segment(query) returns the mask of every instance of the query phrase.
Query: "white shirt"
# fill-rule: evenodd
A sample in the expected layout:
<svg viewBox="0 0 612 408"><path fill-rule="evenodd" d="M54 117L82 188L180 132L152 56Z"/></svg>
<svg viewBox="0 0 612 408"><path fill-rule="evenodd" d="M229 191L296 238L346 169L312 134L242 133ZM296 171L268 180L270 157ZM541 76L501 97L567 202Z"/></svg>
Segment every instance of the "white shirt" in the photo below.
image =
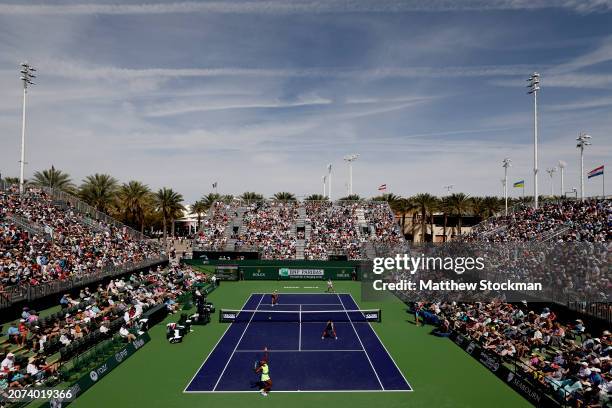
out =
<svg viewBox="0 0 612 408"><path fill-rule="evenodd" d="M26 372L31 375L36 375L39 371L35 364L31 363L30 363L27 365Z"/></svg>
<svg viewBox="0 0 612 408"><path fill-rule="evenodd" d="M0 368L3 370L12 370L14 366L14 362L13 360L6 357L0 364Z"/></svg>

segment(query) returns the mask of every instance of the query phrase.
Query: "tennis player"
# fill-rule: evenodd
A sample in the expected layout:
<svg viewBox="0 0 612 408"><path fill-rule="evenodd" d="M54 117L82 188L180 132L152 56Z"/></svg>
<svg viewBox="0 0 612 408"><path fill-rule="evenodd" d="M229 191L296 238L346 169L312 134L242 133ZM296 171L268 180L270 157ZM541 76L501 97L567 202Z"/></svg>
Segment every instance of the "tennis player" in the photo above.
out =
<svg viewBox="0 0 612 408"><path fill-rule="evenodd" d="M327 288L326 292L329 293L333 293L335 292L334 290L333 283L330 277L327 282Z"/></svg>
<svg viewBox="0 0 612 408"><path fill-rule="evenodd" d="M334 323L330 320L327 323L322 335L321 339L325 339L327 337L332 337L336 340L337 340L337 336Z"/></svg>
<svg viewBox="0 0 612 408"><path fill-rule="evenodd" d="M271 295L271 306L273 307L278 304L278 302L279 296L276 290L275 289Z"/></svg>
<svg viewBox="0 0 612 408"><path fill-rule="evenodd" d="M267 346L264 350L264 354L262 358L258 363L254 371L261 374L260 381L256 384L259 386L261 395L264 396L268 396L268 394L271 390L272 385L272 381L269 372L269 366L268 364L269 358Z"/></svg>

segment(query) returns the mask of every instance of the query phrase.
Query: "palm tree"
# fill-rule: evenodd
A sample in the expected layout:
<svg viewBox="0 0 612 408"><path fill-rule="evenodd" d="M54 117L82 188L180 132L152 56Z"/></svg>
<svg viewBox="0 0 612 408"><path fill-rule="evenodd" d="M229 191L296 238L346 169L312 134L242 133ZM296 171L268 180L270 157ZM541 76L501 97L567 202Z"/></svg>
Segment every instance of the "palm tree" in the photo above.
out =
<svg viewBox="0 0 612 408"><path fill-rule="evenodd" d="M487 210L485 204L485 198L483 197L472 197L471 200L472 205L471 210L473 214L483 220L487 217Z"/></svg>
<svg viewBox="0 0 612 408"><path fill-rule="evenodd" d="M248 201L258 201L263 200L263 195L253 192L245 192L239 197L243 200Z"/></svg>
<svg viewBox="0 0 612 408"><path fill-rule="evenodd" d="M162 216L163 233L164 245L167 246L167 225L168 221L173 221L177 215L178 212L183 210L184 208L181 203L183 200L183 196L169 188L164 187L154 194L154 201L156 209Z"/></svg>
<svg viewBox="0 0 612 408"><path fill-rule="evenodd" d="M393 211L401 216L401 223L402 233L403 235L405 230L406 216L407 214L417 209L417 205L411 200L407 198L399 198L392 201L390 205Z"/></svg>
<svg viewBox="0 0 612 408"><path fill-rule="evenodd" d="M276 200L283 201L296 201L296 199L295 195L289 192L279 192L275 194L274 194L273 198Z"/></svg>
<svg viewBox="0 0 612 408"><path fill-rule="evenodd" d="M198 200L192 205L191 210L193 214L194 212L197 216L197 227L196 231L200 229L201 225L202 212L203 213L205 213L208 209L209 208L204 201L200 200Z"/></svg>
<svg viewBox="0 0 612 408"><path fill-rule="evenodd" d="M320 194L311 194L304 199L307 201L325 201L329 199L325 196Z"/></svg>
<svg viewBox="0 0 612 408"><path fill-rule="evenodd" d="M439 210L442 211L443 215L443 230L444 242L446 242L447 238L448 219L448 215L452 212L451 207L449 202L449 198L450 197L446 196L439 200Z"/></svg>
<svg viewBox="0 0 612 408"><path fill-rule="evenodd" d="M146 211L151 205L151 192L148 186L138 181L129 181L128 183L124 183L118 190L117 195L117 202L121 212L123 213L126 221L131 217L140 227L141 233L144 233L145 215Z"/></svg>
<svg viewBox="0 0 612 408"><path fill-rule="evenodd" d="M383 201L387 202L391 207L393 202L400 200L402 197L399 196L392 193L386 193L379 196L373 197L372 200L375 201Z"/></svg>
<svg viewBox="0 0 612 408"><path fill-rule="evenodd" d="M113 177L107 174L96 174L85 177L79 189L79 197L99 211L107 213L116 196L118 185L118 181Z"/></svg>
<svg viewBox="0 0 612 408"><path fill-rule="evenodd" d="M69 175L57 169L53 166L49 169L35 172L31 184L37 187L46 187L58 189L70 193L74 192L74 186Z"/></svg>
<svg viewBox="0 0 612 408"><path fill-rule="evenodd" d="M431 214L433 219L433 212L436 207L437 203L437 198L430 194L426 193L416 194L412 199L421 215L421 231L422 235L421 242L425 242L426 230L426 223L427 215ZM433 243L433 221L432 224L432 232L431 237Z"/></svg>
<svg viewBox="0 0 612 408"><path fill-rule="evenodd" d="M448 197L450 208L453 214L458 217L458 234L461 235L462 221L462 217L471 210L472 206L472 202L468 195L461 193L454 193Z"/></svg>
<svg viewBox="0 0 612 408"><path fill-rule="evenodd" d="M2 180L8 185L17 184L19 184L20 180L18 177L6 177ZM24 179L24 183L27 184L28 182L28 181Z"/></svg>
<svg viewBox="0 0 612 408"><path fill-rule="evenodd" d="M356 194L352 194L345 197L340 198L340 201L360 201L361 199L362 198L358 195Z"/></svg>
<svg viewBox="0 0 612 408"><path fill-rule="evenodd" d="M493 196L486 196L483 200L483 206L485 210L485 214L487 218L492 217L500 211L504 204L504 199Z"/></svg>
<svg viewBox="0 0 612 408"><path fill-rule="evenodd" d="M218 194L216 193L209 193L201 198L199 201L203 202L207 210L213 206L215 202L220 201L222 201L222 197Z"/></svg>

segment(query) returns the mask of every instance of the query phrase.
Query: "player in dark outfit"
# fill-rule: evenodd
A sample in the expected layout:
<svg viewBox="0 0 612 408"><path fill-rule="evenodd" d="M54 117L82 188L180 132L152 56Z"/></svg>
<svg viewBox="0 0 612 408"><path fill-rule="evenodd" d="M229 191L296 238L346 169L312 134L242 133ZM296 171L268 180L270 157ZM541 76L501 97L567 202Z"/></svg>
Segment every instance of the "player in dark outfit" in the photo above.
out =
<svg viewBox="0 0 612 408"><path fill-rule="evenodd" d="M323 339L327 337L332 337L337 340L337 336L334 324L330 319L327 323L322 335L321 339Z"/></svg>

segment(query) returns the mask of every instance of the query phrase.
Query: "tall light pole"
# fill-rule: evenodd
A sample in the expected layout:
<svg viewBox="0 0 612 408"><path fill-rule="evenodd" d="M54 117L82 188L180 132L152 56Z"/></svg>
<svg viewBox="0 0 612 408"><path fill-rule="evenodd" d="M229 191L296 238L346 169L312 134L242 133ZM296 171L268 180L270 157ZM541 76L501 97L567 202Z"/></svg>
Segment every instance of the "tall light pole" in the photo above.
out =
<svg viewBox="0 0 612 408"><path fill-rule="evenodd" d="M443 187L443 188L447 190L447 194L450 194L450 192L454 186L454 184L449 184L451 185L447 185Z"/></svg>
<svg viewBox="0 0 612 408"><path fill-rule="evenodd" d="M554 197L554 185L553 180L554 174L557 170L556 166L551 168L549 168L545 171L549 174L551 182L551 197Z"/></svg>
<svg viewBox="0 0 612 408"><path fill-rule="evenodd" d="M534 98L534 170L533 168L534 176L534 208L538 210L538 131L537 108L537 93L540 89L539 85L540 83L540 73L534 72L527 81L529 82L528 86L529 90L528 94L533 94Z"/></svg>
<svg viewBox="0 0 612 408"><path fill-rule="evenodd" d="M505 211L505 216L509 215L508 214L508 193L507 184L508 168L511 167L511 161L509 158L505 158L502 162L502 167L504 167L504 179L503 183L504 187Z"/></svg>
<svg viewBox="0 0 612 408"><path fill-rule="evenodd" d="M582 132L581 132L577 138L577 146L580 150L580 178L581 198L582 202L585 196L584 195L584 147L592 144L588 141L591 139L591 136Z"/></svg>
<svg viewBox="0 0 612 408"><path fill-rule="evenodd" d="M359 154L352 154L344 157L344 160L348 163L349 175L348 191L349 195L353 195L352 170L352 164L359 156Z"/></svg>
<svg viewBox="0 0 612 408"><path fill-rule="evenodd" d="M326 184L327 176L323 176L322 178L323 190L323 197L326 197Z"/></svg>
<svg viewBox="0 0 612 408"><path fill-rule="evenodd" d="M327 196L330 201L332 200L332 164L328 164L327 168L328 170L328 178L327 176L328 183Z"/></svg>
<svg viewBox="0 0 612 408"><path fill-rule="evenodd" d="M560 180L561 186L560 195L563 196L565 191L564 188L564 170L567 165L567 163L561 160L558 161L558 166L560 170Z"/></svg>
<svg viewBox="0 0 612 408"><path fill-rule="evenodd" d="M22 122L21 147L20 170L20 177L19 188L20 194L24 194L24 177L25 155L25 139L26 117L26 100L27 90L28 86L33 85L32 79L37 77L33 73L37 70L26 62L21 64L21 69L20 71L21 75L20 79L22 80L23 84L23 99Z"/></svg>
<svg viewBox="0 0 612 408"><path fill-rule="evenodd" d="M527 88L529 88L529 94L533 94L533 201L533 206L537 211L538 207L538 92L540 89L540 74L534 72L529 78Z"/></svg>

